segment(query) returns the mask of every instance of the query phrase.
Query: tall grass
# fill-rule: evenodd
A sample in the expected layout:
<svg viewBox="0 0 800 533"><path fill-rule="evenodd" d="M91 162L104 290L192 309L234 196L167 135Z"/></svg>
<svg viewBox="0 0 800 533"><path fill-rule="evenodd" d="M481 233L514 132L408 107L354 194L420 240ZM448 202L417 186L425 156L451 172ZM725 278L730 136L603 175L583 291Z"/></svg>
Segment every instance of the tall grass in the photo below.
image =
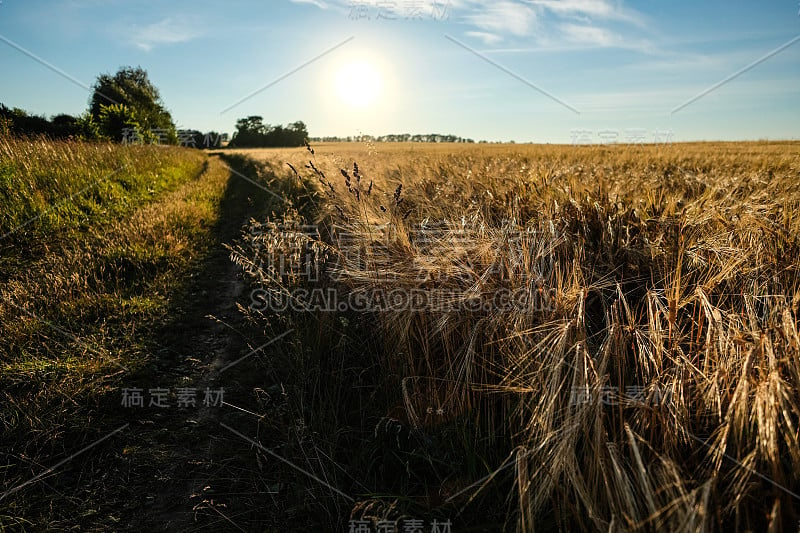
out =
<svg viewBox="0 0 800 533"><path fill-rule="evenodd" d="M432 435L454 418L476 422L481 440L514 450L503 464L486 461L485 474L514 471L513 507L506 527L519 529L724 531L794 528L800 506L800 375L798 323L800 300L800 158L797 143L721 143L662 146L433 148L373 146L369 155L359 146L317 146L314 154L283 151L264 152L273 162L289 161L302 175L286 170L286 180L301 180L317 197L315 221L323 228L313 245L324 250L324 284L334 284L342 294L364 296L376 303L366 311L393 350L378 355L384 377L396 376L397 419L415 435ZM463 512L482 494L508 486L465 477L456 459L436 487L443 507ZM269 262L287 252L287 242L267 238L233 256L251 267L254 283L276 293L292 291L292 281L271 276L268 266L257 269L254 254ZM377 295L418 290L447 304L421 307L383 305ZM519 306L497 306L496 295L503 291L524 295Z"/></svg>
<svg viewBox="0 0 800 533"><path fill-rule="evenodd" d="M204 156L200 153L169 146L122 146L110 144L50 140L46 138L22 138L0 135L0 234L3 238L0 243L3 249L13 245L31 245L37 238L48 239L61 230L72 231L88 227L92 222L112 219L122 216L136 204L150 199L173 184L187 173L198 172Z"/></svg>
<svg viewBox="0 0 800 533"><path fill-rule="evenodd" d="M129 147L113 145L0 137L0 236L0 331L0 485L4 497L0 507L0 530L55 529L101 524L107 530L120 510L108 485L122 489L121 477L95 476L91 468L76 476L82 482L70 483L70 462L40 483L22 484L47 467L107 433L120 419L116 393L126 374L143 370L158 356L147 333L166 320L171 298L204 247L229 175L221 163L207 169L207 157L200 151L152 146ZM68 491L58 486L66 479ZM21 484L22 489L5 494Z"/></svg>

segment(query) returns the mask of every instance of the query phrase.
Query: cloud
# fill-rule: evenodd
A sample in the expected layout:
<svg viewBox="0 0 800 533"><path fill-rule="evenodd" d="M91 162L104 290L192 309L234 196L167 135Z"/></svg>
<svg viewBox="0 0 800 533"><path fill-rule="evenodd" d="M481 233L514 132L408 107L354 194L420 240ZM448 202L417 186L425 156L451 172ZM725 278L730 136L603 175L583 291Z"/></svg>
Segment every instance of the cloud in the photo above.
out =
<svg viewBox="0 0 800 533"><path fill-rule="evenodd" d="M477 31L468 31L465 35L472 37L482 40L485 44L490 45L496 44L502 41L502 37L493 33Z"/></svg>
<svg viewBox="0 0 800 533"><path fill-rule="evenodd" d="M178 20L168 17L158 22L143 26L135 27L131 36L131 40L135 46L143 50L148 51L152 50L155 46L165 44L172 44L186 42L198 37L201 33L194 24L190 25L188 21L184 20Z"/></svg>
<svg viewBox="0 0 800 533"><path fill-rule="evenodd" d="M644 19L640 14L632 10L624 8L620 3L607 0L529 0L530 4L536 7L550 12L561 17L613 20L630 23L640 26L644 26Z"/></svg>
<svg viewBox="0 0 800 533"><path fill-rule="evenodd" d="M507 20L515 21L505 27L496 23L491 28L479 27L504 38L528 36L533 37L529 42L546 49L579 49L589 47L615 47L640 49L648 43L640 37L635 39L636 32L631 33L632 27L647 28L646 18L634 10L624 7L620 1L612 0L517 0L513 2L506 0L503 11ZM536 33L513 30L523 28L536 29ZM481 20L474 17L471 22L479 26Z"/></svg>
<svg viewBox="0 0 800 533"><path fill-rule="evenodd" d="M632 47L620 32L624 32L626 26L646 27L645 18L637 12L623 6L621 2L613 0L503 0L492 4L474 1L456 4L463 15L460 20L473 28L466 31L466 35L480 39L487 45L494 45L515 38L529 37L531 41L550 49L563 48L600 47ZM642 46L642 40L638 39L635 46Z"/></svg>
<svg viewBox="0 0 800 533"><path fill-rule="evenodd" d="M470 0L288 0L295 4L310 4L318 7L350 13L354 5L362 5L371 11L373 17L378 11L391 12L400 20L407 14L408 6L413 5L417 15L424 14L427 20L437 19L433 15L443 10L441 6L446 6L447 22L462 25L465 35L480 40L486 45L496 45L502 42L511 42L517 44L522 40L552 49L590 47L633 47L628 41L626 27L635 26L641 28L647 27L645 17L633 9L625 7L621 0L499 0L492 2ZM639 39L635 44L640 47L643 41Z"/></svg>
<svg viewBox="0 0 800 533"><path fill-rule="evenodd" d="M599 47L615 46L620 40L617 36L608 30L600 27L567 23L559 25L559 29L565 38L571 43L589 45Z"/></svg>
<svg viewBox="0 0 800 533"><path fill-rule="evenodd" d="M531 0L530 3L563 15L570 14L575 14L606 17L612 12L613 8L609 3L603 0Z"/></svg>
<svg viewBox="0 0 800 533"><path fill-rule="evenodd" d="M329 5L325 1L321 0L290 0L290 2L300 4L310 4L322 9L328 9Z"/></svg>
<svg viewBox="0 0 800 533"><path fill-rule="evenodd" d="M530 6L516 2L508 1L500 1L486 7L481 11L467 16L466 20L480 29L495 34L521 36L528 35L531 29L536 23L536 12Z"/></svg>

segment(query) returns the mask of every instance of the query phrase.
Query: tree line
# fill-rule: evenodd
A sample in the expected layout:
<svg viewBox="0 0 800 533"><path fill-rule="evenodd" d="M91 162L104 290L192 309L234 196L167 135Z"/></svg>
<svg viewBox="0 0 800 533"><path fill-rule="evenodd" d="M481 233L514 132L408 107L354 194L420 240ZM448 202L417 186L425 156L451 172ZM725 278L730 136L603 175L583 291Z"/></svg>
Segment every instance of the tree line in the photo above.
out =
<svg viewBox="0 0 800 533"><path fill-rule="evenodd" d="M78 116L59 114L49 119L43 116L32 115L19 108L8 108L0 102L0 134L27 135L44 135L54 139L72 139L88 141L108 141L126 144L158 144L179 145L200 148L218 148L228 141L228 136L214 131L204 133L193 129L177 129L170 113L162 101L159 90L150 80L145 70L140 67L122 67L114 74L100 74L92 87L92 93L87 111ZM307 126L300 120L285 126L265 124L262 116L250 116L237 120L236 131L228 144L232 147L289 147L302 146L308 138Z"/></svg>
<svg viewBox="0 0 800 533"><path fill-rule="evenodd" d="M114 74L100 74L95 81L87 110L80 115L58 114L49 119L43 116L32 115L19 108L8 108L0 102L0 134L27 135L44 135L54 139L72 139L90 141L108 141L126 144L165 144L204 148L219 148L228 141L227 135L213 131L204 133L194 129L177 129L170 113L163 102L159 90L150 80L146 71L140 67L122 67ZM392 134L376 137L369 135L309 138L306 123L298 121L285 125L265 124L262 116L252 115L237 120L235 132L227 145L231 147L301 147L308 140L319 142L343 142L364 141L387 142L447 142L472 143L476 141L452 135L435 134Z"/></svg>
<svg viewBox="0 0 800 533"><path fill-rule="evenodd" d="M303 146L308 139L308 133L306 125L301 121L294 122L286 126L265 124L262 116L253 115L248 117L237 119L236 130L229 144L230 147L296 147Z"/></svg>
<svg viewBox="0 0 800 533"><path fill-rule="evenodd" d="M335 136L315 137L308 140L318 142L414 142L437 143L475 143L474 139L464 138L449 134L414 134L404 133L402 134L391 134L379 136L364 135L341 137Z"/></svg>
<svg viewBox="0 0 800 533"><path fill-rule="evenodd" d="M49 119L43 116L32 115L19 108L10 108L0 103L0 134L25 135L44 135L54 139L72 139L88 141L108 141L129 144L165 144L212 148L219 147L228 136L213 131L204 133L193 129L177 129L170 113L164 105L157 87L150 81L146 71L140 67L122 67L114 74L100 74L92 87L92 93L87 111L78 116L59 114Z"/></svg>

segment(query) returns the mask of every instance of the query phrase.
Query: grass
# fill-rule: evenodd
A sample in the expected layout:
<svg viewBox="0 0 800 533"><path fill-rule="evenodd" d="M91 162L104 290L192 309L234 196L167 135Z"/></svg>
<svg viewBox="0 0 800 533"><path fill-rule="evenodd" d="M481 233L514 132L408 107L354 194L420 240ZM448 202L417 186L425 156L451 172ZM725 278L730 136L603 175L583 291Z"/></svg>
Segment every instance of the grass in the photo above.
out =
<svg viewBox="0 0 800 533"><path fill-rule="evenodd" d="M128 147L28 139L1 138L0 166L6 170L0 194L1 233L12 232L1 242L2 282L0 286L0 451L4 459L0 474L4 489L15 487L126 422L119 412L119 389L131 373L138 376L161 357L151 333L169 320L179 290L205 252L208 235L218 216L218 205L229 176L225 168L199 151L158 147ZM118 527L120 508L110 495L125 482L117 469L106 468L116 452L100 448L92 460L80 458L27 488L8 494L2 502L0 528L57 529L79 525L91 531ZM106 464L105 476L95 470Z"/></svg>
<svg viewBox="0 0 800 533"><path fill-rule="evenodd" d="M261 303L313 288L332 288L340 298L365 298L373 304L357 311L272 313L262 305L247 311L253 320L295 328L302 342L295 352L275 362L307 440L298 442L297 460L316 450L315 473L356 498L349 503L313 481L294 479L323 502L330 528L345 509L349 518L451 517L463 529L770 531L797 524L800 408L798 351L800 160L797 142L625 146L518 146L322 145L306 150L241 151L265 161L264 172L303 191L304 210L272 214L268 221L290 231L253 231L234 252L234 259L248 271ZM390 293L421 292L438 305L391 307L380 298ZM323 276L313 281L299 275L298 250L315 256ZM519 295L518 305L498 305L496 296L505 293ZM308 236L293 229L316 223L320 232Z"/></svg>
<svg viewBox="0 0 800 533"><path fill-rule="evenodd" d="M124 148L110 144L93 144L51 140L43 138L20 139L7 136L0 139L0 233L4 236L2 244L6 250L11 246L23 247L29 251L37 242L51 238L56 234L85 230L98 221L109 220L126 215L137 205L149 200L171 187L186 175L198 172L204 155L171 147L141 146L128 146Z"/></svg>

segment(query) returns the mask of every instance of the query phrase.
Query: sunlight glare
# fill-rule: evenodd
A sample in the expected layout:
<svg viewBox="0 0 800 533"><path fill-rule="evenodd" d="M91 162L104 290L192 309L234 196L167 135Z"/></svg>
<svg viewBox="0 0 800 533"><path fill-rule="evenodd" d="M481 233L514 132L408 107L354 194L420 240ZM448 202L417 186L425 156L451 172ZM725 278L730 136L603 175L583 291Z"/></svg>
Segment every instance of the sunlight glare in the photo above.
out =
<svg viewBox="0 0 800 533"><path fill-rule="evenodd" d="M376 101L381 92L382 84L382 77L379 71L372 63L362 60L348 62L338 70L336 77L336 90L341 101L352 108L363 108L368 107Z"/></svg>

